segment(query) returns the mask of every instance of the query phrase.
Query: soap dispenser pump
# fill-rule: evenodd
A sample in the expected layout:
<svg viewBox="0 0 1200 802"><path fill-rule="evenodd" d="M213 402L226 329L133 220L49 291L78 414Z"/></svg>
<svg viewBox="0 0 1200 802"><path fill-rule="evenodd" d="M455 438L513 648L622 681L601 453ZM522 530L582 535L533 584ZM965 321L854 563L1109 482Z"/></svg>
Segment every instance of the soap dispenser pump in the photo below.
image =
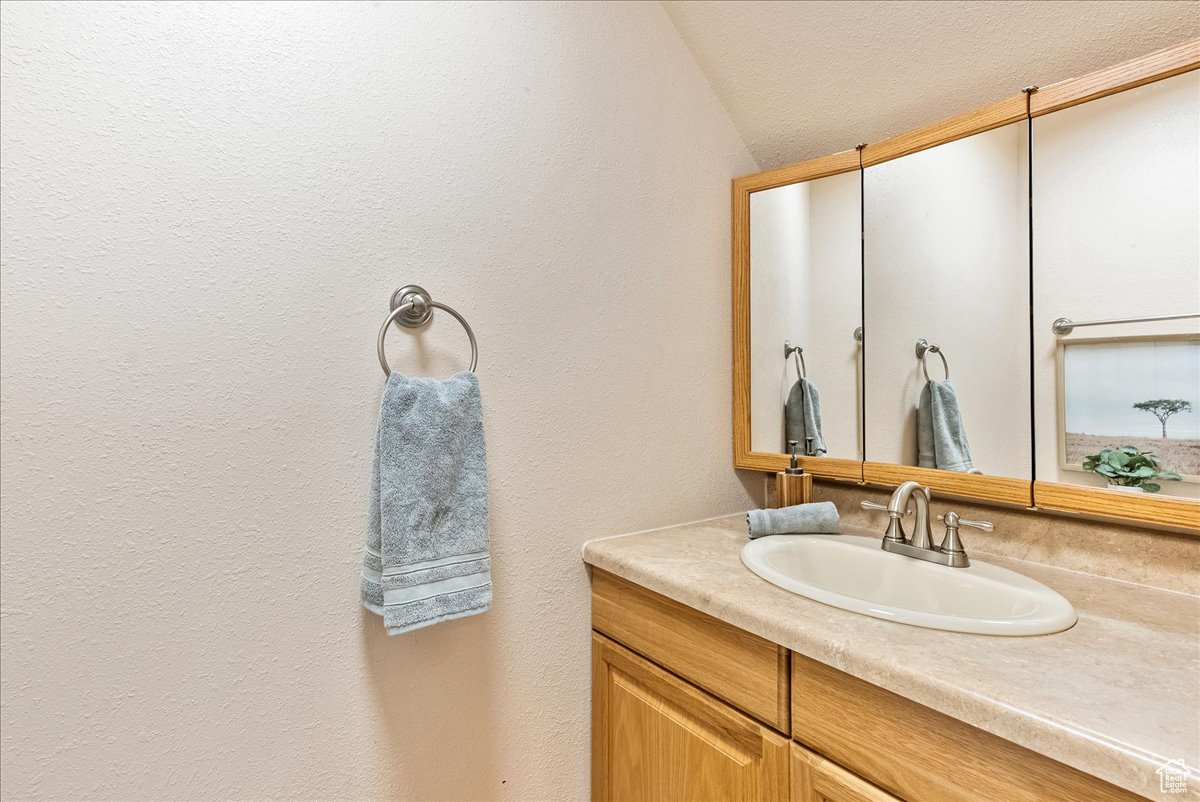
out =
<svg viewBox="0 0 1200 802"><path fill-rule="evenodd" d="M797 450L799 443L795 440L789 440L790 458L789 467L783 471L776 473L775 499L777 508L806 503L812 501L812 476L806 473L799 464Z"/></svg>

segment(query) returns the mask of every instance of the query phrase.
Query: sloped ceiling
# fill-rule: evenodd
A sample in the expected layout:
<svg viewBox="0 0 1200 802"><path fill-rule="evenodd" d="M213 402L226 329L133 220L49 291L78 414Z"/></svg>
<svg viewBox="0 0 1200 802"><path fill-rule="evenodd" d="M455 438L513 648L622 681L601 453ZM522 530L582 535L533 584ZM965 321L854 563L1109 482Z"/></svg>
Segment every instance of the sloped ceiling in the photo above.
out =
<svg viewBox="0 0 1200 802"><path fill-rule="evenodd" d="M663 0L663 5L763 170L870 143L1013 94L1029 84L1048 85L1200 36L1200 2L1143 0L996 2L773 2L758 0Z"/></svg>

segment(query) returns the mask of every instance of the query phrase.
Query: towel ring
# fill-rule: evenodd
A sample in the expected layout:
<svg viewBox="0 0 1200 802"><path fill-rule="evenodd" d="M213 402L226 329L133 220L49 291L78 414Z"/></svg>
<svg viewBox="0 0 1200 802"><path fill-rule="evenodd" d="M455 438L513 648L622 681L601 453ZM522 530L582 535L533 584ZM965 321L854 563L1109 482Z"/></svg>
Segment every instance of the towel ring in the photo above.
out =
<svg viewBox="0 0 1200 802"><path fill-rule="evenodd" d="M786 361L788 356L792 356L795 360L799 380L806 378L806 366L803 359L803 351L802 347L791 345L789 340L785 340L784 356Z"/></svg>
<svg viewBox="0 0 1200 802"><path fill-rule="evenodd" d="M431 317L433 309L439 309L453 316L465 329L471 346L471 360L469 369L473 374L477 368L478 350L475 335L464 317L452 308L439 302L433 301L426 291L415 285L409 285L396 291L391 298L392 310L380 329L377 340L378 358L386 377L391 375L385 352L385 337L390 325L396 323L407 328L417 328L425 324Z"/></svg>
<svg viewBox="0 0 1200 802"><path fill-rule="evenodd" d="M936 353L942 360L946 381L950 380L950 373L947 360L939 346L929 344L924 338L917 340L916 347L916 354L921 364L922 370L927 382L932 381L928 372L927 359L927 353Z"/></svg>

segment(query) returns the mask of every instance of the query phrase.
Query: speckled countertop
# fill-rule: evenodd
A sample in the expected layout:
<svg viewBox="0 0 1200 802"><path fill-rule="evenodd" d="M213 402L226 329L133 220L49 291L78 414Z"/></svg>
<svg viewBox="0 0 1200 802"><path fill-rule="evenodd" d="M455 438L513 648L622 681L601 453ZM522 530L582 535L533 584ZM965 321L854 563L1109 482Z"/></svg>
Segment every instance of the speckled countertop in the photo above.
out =
<svg viewBox="0 0 1200 802"><path fill-rule="evenodd" d="M979 553L976 557L1034 578L1070 599L1080 618L1067 632L1037 637L1001 637L942 632L889 622L827 606L776 587L742 566L739 551L746 542L745 517L740 515L586 543L584 561L790 649L1126 789L1153 798L1161 797L1156 769L1168 760L1183 759L1191 771L1188 794L1169 798L1200 799L1200 597ZM878 534L853 528L848 534Z"/></svg>

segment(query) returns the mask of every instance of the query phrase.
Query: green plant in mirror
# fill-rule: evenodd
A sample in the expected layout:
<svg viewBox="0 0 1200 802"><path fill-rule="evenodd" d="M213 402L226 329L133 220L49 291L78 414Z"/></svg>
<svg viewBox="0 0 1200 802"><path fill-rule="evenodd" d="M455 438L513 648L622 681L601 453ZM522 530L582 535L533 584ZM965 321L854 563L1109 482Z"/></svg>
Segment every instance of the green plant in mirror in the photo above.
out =
<svg viewBox="0 0 1200 802"><path fill-rule="evenodd" d="M1085 457L1082 462L1083 469L1104 476L1110 484L1125 487L1139 487L1146 492L1155 493L1161 491L1161 486L1156 480L1181 480L1181 476L1174 472L1161 470L1161 463L1158 455L1149 451L1139 451L1134 446L1125 445L1118 448L1104 448L1098 454Z"/></svg>

